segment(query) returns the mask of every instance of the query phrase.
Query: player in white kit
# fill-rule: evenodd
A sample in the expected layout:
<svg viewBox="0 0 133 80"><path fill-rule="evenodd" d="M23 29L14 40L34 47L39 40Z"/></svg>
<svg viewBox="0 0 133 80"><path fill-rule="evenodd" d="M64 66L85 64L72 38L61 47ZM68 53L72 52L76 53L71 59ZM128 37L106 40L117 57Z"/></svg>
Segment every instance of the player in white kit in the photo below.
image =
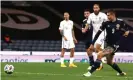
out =
<svg viewBox="0 0 133 80"><path fill-rule="evenodd" d="M100 13L100 8L99 4L94 4L93 8L94 12L89 15L91 16L89 16L87 21L88 25L92 25L93 27L93 40L95 36L99 29L102 24L102 22L106 21L107 19L107 15L105 13L101 12ZM105 31L103 31L96 42L94 46L95 48L95 52L97 53L103 49L104 47L104 39L106 35ZM99 70L102 68L102 63L101 66L100 65ZM90 65L89 70L91 67ZM92 50L90 49L89 49L87 50Z"/></svg>
<svg viewBox="0 0 133 80"><path fill-rule="evenodd" d="M62 49L60 57L61 55L61 60L60 58L61 62L61 67L67 67L64 63L64 59L65 49L70 49L70 62L69 67L78 67L73 63L74 59L74 53L75 43L77 43L77 41L74 34L73 25L73 21L69 20L69 14L70 13L66 12L64 14L64 20L60 22L60 28L59 26L60 33L62 36Z"/></svg>

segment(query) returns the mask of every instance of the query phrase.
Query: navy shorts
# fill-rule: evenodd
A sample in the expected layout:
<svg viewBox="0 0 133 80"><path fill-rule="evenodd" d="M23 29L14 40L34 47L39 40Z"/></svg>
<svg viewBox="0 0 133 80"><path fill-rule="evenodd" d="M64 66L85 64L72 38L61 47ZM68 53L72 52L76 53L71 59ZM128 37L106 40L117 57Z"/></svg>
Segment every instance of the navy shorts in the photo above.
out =
<svg viewBox="0 0 133 80"><path fill-rule="evenodd" d="M112 45L106 44L106 46L103 51L105 54L110 54L115 55L115 54L119 49L119 45Z"/></svg>
<svg viewBox="0 0 133 80"><path fill-rule="evenodd" d="M84 41L85 47L85 49L88 49L92 43L92 41L90 40L86 40Z"/></svg>

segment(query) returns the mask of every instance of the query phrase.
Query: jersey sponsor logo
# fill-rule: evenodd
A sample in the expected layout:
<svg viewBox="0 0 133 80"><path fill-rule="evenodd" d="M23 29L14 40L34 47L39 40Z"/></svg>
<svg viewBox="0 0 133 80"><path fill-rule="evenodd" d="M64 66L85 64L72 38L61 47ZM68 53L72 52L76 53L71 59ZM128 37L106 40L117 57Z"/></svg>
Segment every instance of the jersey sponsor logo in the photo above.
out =
<svg viewBox="0 0 133 80"><path fill-rule="evenodd" d="M100 20L103 18L99 17L99 21Z"/></svg>
<svg viewBox="0 0 133 80"><path fill-rule="evenodd" d="M18 29L33 30L38 30L48 28L50 24L47 20L40 16L21 10L11 9L7 8L9 9L5 8L2 8L1 11L1 25L4 27L13 28Z"/></svg>

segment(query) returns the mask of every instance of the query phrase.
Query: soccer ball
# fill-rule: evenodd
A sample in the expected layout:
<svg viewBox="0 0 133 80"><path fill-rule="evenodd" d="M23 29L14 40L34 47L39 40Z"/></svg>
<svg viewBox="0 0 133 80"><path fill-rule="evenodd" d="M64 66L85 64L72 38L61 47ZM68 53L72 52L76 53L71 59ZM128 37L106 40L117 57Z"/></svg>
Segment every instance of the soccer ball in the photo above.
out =
<svg viewBox="0 0 133 80"><path fill-rule="evenodd" d="M14 66L12 65L6 64L4 68L5 73L8 74L12 74L14 70Z"/></svg>

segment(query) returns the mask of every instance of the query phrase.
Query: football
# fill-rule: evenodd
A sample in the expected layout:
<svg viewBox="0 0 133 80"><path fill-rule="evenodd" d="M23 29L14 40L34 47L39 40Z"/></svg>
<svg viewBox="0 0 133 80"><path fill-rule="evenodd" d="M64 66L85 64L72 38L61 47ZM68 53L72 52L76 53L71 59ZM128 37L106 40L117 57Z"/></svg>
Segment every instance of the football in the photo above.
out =
<svg viewBox="0 0 133 80"><path fill-rule="evenodd" d="M4 68L5 73L8 74L12 74L14 71L14 66L12 65L6 64Z"/></svg>

